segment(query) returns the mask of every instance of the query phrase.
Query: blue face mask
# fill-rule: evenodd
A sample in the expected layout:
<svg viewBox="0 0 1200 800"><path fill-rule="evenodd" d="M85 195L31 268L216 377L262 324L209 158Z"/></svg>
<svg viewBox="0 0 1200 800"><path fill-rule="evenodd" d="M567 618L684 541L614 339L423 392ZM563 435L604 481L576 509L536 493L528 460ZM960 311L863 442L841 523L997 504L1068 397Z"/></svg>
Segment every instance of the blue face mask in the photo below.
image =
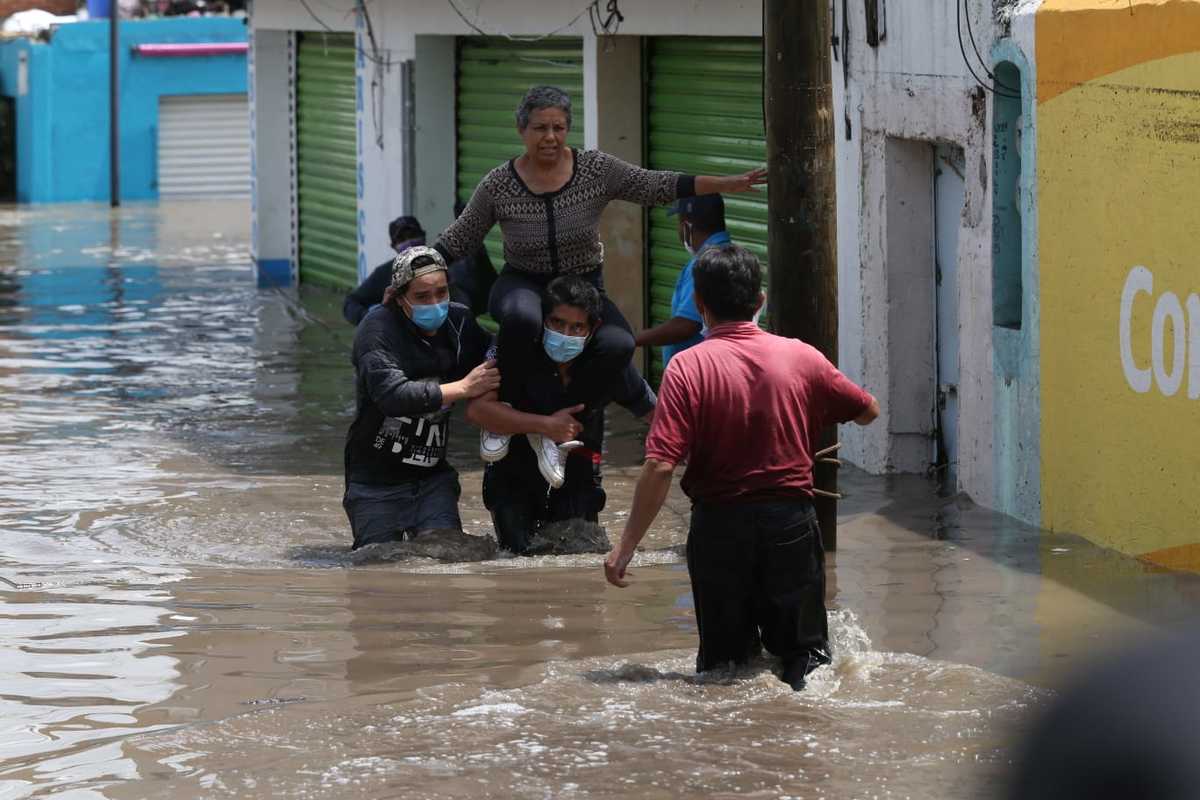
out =
<svg viewBox="0 0 1200 800"><path fill-rule="evenodd" d="M449 303L448 300L441 303L422 305L409 304L412 321L424 331L431 332L438 330L448 317Z"/></svg>
<svg viewBox="0 0 1200 800"><path fill-rule="evenodd" d="M587 341L587 337L569 336L545 327L543 339L544 350L551 359L560 364L568 362L577 357L583 350Z"/></svg>

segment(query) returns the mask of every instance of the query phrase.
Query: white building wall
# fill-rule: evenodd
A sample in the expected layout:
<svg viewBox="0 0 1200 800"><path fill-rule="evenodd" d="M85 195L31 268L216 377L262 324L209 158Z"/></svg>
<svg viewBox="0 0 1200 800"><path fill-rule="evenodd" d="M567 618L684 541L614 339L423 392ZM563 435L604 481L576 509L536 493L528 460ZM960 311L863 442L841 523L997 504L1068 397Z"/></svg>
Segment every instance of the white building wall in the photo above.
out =
<svg viewBox="0 0 1200 800"><path fill-rule="evenodd" d="M374 6L367 6L368 16L355 14L358 51L356 75L359 94L357 107L359 176L359 276L361 281L376 265L394 256L387 233L388 222L401 214L410 213L412 198L408 196L410 160L405 152L405 125L404 103L407 98L405 63L415 59L415 49L411 46L406 49L389 46L388 27L395 20ZM410 37L398 37L409 43Z"/></svg>
<svg viewBox="0 0 1200 800"><path fill-rule="evenodd" d="M426 229L430 242L452 220L455 196L457 138L455 104L455 39L450 36L423 35L415 38L416 94L415 145L416 149L414 210Z"/></svg>
<svg viewBox="0 0 1200 800"><path fill-rule="evenodd" d="M910 456L900 452L888 412L904 398L889 397L889 386L902 385L903 374L916 366L895 351L889 364L889 318L897 325L904 315L889 314L886 144L888 137L958 145L966 154L966 198L958 240L960 401L959 487L986 505L993 499L990 211L990 98L968 71L959 48L955 5L931 0L886 4L886 36L875 49L867 45L864 4L848 4L849 104L840 61L834 65L836 110L839 228L839 279L841 367L879 396L884 414L878 424L866 428L844 427L845 456L873 471L915 467ZM966 0L979 49L987 60L997 33L990 0ZM842 33L841 4L836 4L835 32ZM844 117L849 114L852 138L846 139ZM965 50L975 57L963 23ZM986 80L982 66L975 62L975 71ZM912 363L923 356L913 353Z"/></svg>
<svg viewBox="0 0 1200 800"><path fill-rule="evenodd" d="M261 0L252 3L248 20L251 52L248 62L251 110L252 160L252 251L260 285L293 285L297 279L297 257L295 192L294 71L294 44L296 31L321 31L350 32L354 30L354 3L349 0L325 0L320 4L312 4L313 13L309 13L302 4L288 0Z"/></svg>
<svg viewBox="0 0 1200 800"><path fill-rule="evenodd" d="M291 136L292 100L291 89L292 53L289 34L281 31L251 30L248 65L251 141L251 196L252 218L251 247L259 282L265 285L288 285L295 281L292 234L292 153Z"/></svg>

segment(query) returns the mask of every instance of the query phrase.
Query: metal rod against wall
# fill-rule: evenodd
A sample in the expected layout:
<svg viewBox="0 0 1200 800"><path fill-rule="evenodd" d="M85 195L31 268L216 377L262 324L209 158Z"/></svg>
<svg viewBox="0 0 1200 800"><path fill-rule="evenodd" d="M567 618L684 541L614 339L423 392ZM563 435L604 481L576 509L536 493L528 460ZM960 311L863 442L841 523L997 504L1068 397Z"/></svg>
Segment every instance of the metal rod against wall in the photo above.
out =
<svg viewBox="0 0 1200 800"><path fill-rule="evenodd" d="M764 0L765 120L770 202L768 210L769 305L774 333L800 339L819 349L831 362L837 363L837 326L836 189L830 42L833 30L828 0ZM815 504L826 549L836 548L837 465L821 457L814 466ZM822 432L817 447L823 453L835 451L837 429L831 425ZM848 42L842 37L842 58L846 59Z"/></svg>
<svg viewBox="0 0 1200 800"><path fill-rule="evenodd" d="M110 205L117 208L120 204L120 160L119 89L119 29L120 15L119 0L110 0L109 72L110 118Z"/></svg>

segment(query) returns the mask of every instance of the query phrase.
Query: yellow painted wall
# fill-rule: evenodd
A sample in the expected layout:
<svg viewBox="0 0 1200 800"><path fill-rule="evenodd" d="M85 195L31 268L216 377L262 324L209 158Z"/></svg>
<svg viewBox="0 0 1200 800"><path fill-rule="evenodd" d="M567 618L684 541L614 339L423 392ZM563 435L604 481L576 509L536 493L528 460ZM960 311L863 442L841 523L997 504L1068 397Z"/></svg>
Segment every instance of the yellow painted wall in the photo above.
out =
<svg viewBox="0 0 1200 800"><path fill-rule="evenodd" d="M1044 527L1083 534L1099 543L1170 566L1200 569L1200 1L1047 0L1036 19L1038 181L1041 319L1042 503ZM1130 298L1126 362L1122 360L1121 307L1126 289ZM1158 376L1153 367L1155 313L1161 316ZM1177 337L1185 346L1176 354Z"/></svg>

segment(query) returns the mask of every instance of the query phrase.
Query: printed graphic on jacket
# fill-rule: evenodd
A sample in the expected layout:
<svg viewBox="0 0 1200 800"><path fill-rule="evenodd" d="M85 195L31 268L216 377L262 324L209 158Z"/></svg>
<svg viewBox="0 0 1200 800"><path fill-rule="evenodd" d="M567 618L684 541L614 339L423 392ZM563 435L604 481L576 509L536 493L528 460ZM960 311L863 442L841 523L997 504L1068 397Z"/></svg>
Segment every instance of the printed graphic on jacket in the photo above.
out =
<svg viewBox="0 0 1200 800"><path fill-rule="evenodd" d="M438 411L415 417L386 417L377 432L373 445L376 450L387 450L400 457L402 463L419 467L434 467L444 458L447 447L447 436L449 420L449 407Z"/></svg>

